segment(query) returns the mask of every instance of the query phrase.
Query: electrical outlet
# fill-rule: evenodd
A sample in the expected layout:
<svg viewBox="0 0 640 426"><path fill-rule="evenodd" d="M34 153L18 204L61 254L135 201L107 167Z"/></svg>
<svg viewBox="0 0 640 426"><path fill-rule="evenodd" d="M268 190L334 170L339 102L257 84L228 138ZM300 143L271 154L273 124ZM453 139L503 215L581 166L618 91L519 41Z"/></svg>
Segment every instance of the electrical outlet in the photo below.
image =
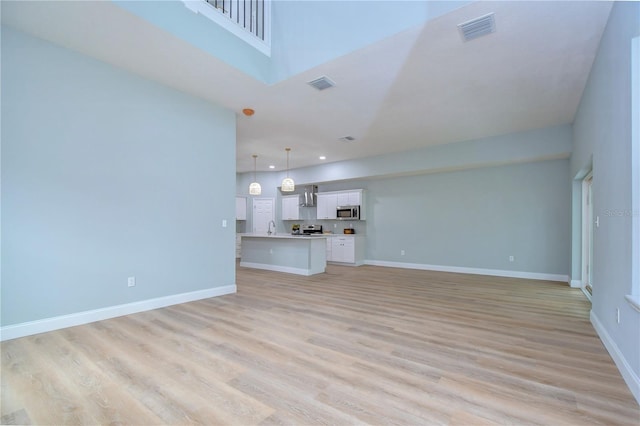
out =
<svg viewBox="0 0 640 426"><path fill-rule="evenodd" d="M222 227L225 227L226 229L227 225L227 221L228 220L224 219L222 221Z"/></svg>
<svg viewBox="0 0 640 426"><path fill-rule="evenodd" d="M334 223L333 225L334 229L337 228L337 224Z"/></svg>
<svg viewBox="0 0 640 426"><path fill-rule="evenodd" d="M136 285L136 283L135 276L130 276L132 277L128 277L127 284L128 282L128 287L132 287Z"/></svg>
<svg viewBox="0 0 640 426"><path fill-rule="evenodd" d="M515 261L515 257L512 255L510 256L509 257L509 262L513 262Z"/></svg>
<svg viewBox="0 0 640 426"><path fill-rule="evenodd" d="M618 308L616 308L616 318L617 324L620 324L620 309Z"/></svg>
<svg viewBox="0 0 640 426"><path fill-rule="evenodd" d="M401 256L404 256L405 254L405 250L401 250L400 252Z"/></svg>

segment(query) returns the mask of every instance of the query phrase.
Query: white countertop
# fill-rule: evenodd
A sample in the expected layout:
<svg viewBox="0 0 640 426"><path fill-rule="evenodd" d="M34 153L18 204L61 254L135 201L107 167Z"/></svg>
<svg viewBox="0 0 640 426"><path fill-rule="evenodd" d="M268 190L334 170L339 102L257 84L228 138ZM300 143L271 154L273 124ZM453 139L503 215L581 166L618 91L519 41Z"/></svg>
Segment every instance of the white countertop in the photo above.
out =
<svg viewBox="0 0 640 426"><path fill-rule="evenodd" d="M317 234L313 234L312 236L302 235L293 235L285 233L280 233L269 235L265 234L243 233L239 233L236 235L249 237L268 238L283 238L306 239L311 239L337 237L362 237L366 234L349 234L335 233L327 234L329 233Z"/></svg>
<svg viewBox="0 0 640 426"><path fill-rule="evenodd" d="M236 235L243 237L273 238L301 238L306 239L311 238L316 238L347 237L364 237L366 234L314 234L310 236L308 235L294 235L283 233L274 234L270 235L264 234L256 234L249 232L239 233Z"/></svg>
<svg viewBox="0 0 640 426"><path fill-rule="evenodd" d="M269 238L274 239L272 238L289 239L314 239L325 238L330 235L321 234L317 234L312 236L302 235L295 235L283 233L279 233L270 235L264 234L244 233L239 235L244 237L261 238Z"/></svg>

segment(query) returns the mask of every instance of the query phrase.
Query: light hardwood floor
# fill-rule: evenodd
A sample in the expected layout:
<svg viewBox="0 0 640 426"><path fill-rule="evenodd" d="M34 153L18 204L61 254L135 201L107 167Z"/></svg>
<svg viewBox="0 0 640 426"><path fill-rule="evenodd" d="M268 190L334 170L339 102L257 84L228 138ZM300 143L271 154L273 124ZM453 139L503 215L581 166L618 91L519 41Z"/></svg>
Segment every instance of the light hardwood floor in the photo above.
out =
<svg viewBox="0 0 640 426"><path fill-rule="evenodd" d="M2 343L1 423L68 424L204 424L219 425L322 424L480 425L489 424L605 425L640 424L640 410L588 320L590 305L581 292L559 283L365 266L357 268L329 266L328 273L310 277L238 268L238 293L14 340Z"/></svg>

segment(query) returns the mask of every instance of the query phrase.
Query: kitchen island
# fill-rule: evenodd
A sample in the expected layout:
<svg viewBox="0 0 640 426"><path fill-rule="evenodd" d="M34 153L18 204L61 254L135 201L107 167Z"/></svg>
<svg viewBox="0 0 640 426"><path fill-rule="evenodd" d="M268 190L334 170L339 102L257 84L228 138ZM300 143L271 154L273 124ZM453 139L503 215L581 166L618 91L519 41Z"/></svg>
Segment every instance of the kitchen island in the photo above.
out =
<svg viewBox="0 0 640 426"><path fill-rule="evenodd" d="M295 274L307 276L326 272L326 237L322 235L309 236L303 235L277 234L270 235L262 234L242 234L240 266Z"/></svg>

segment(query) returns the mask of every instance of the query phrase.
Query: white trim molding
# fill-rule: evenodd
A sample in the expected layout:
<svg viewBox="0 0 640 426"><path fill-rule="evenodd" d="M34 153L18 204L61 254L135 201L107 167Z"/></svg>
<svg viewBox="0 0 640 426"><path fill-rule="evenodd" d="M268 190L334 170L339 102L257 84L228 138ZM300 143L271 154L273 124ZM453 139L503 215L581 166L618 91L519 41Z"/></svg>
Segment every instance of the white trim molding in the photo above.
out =
<svg viewBox="0 0 640 426"><path fill-rule="evenodd" d="M640 312L640 296L632 295L626 295L625 298L632 308L639 312Z"/></svg>
<svg viewBox="0 0 640 426"><path fill-rule="evenodd" d="M631 161L632 177L632 192L631 196L632 206L631 216L632 226L632 274L631 293L625 298L636 311L640 312L640 75L640 37L636 37L632 39L632 50L631 54L632 68L632 148L632 157Z"/></svg>
<svg viewBox="0 0 640 426"><path fill-rule="evenodd" d="M569 285L570 283L570 287L575 288L581 288L583 287L582 282L581 280L577 280L571 279Z"/></svg>
<svg viewBox="0 0 640 426"><path fill-rule="evenodd" d="M597 333L613 360L634 397L640 404L640 378L635 373L621 352L616 344L592 310L590 314L590 319L593 326Z"/></svg>
<svg viewBox="0 0 640 426"><path fill-rule="evenodd" d="M71 314L0 327L0 341L8 340L84 324L165 307L213 297L236 293L238 287L235 284L162 297L92 310Z"/></svg>
<svg viewBox="0 0 640 426"><path fill-rule="evenodd" d="M425 270L470 274L494 276L529 279L537 280L554 281L569 283L569 275L539 273L490 269L447 266L410 263L370 260L365 260L365 264L369 265L389 267L400 268Z"/></svg>
<svg viewBox="0 0 640 426"><path fill-rule="evenodd" d="M258 269L271 271L289 273L298 275L309 276L325 272L325 269L319 270L307 269L284 266L278 265L268 264L249 262L243 262L241 261L239 266L244 267Z"/></svg>

